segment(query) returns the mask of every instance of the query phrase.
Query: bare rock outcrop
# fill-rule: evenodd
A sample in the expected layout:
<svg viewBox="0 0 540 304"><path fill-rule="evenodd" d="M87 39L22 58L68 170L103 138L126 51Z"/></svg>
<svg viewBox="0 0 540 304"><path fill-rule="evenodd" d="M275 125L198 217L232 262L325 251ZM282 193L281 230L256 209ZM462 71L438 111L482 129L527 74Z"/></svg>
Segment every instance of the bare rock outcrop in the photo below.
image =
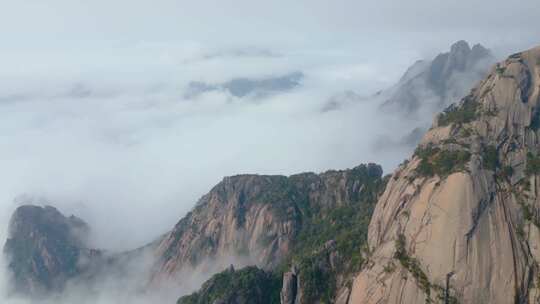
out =
<svg viewBox="0 0 540 304"><path fill-rule="evenodd" d="M280 304L292 304L299 303L299 300L297 299L298 293L298 278L296 268L292 267L291 271L285 272L283 275L283 279L282 288L280 294Z"/></svg>
<svg viewBox="0 0 540 304"><path fill-rule="evenodd" d="M382 170L380 166L370 164L343 171L330 171L320 174L304 173L287 177L283 176L243 175L227 177L202 198L191 212L177 223L174 229L164 237L157 247L156 254L158 258L153 281L174 278L185 271L202 270L209 265L223 269L224 265L216 265L216 263L234 263L239 266L246 265L256 265L266 270L275 268L283 259L291 254L297 238L313 213L324 215L335 207L355 204L375 197L381 183Z"/></svg>
<svg viewBox="0 0 540 304"><path fill-rule="evenodd" d="M288 252L291 242L299 228L300 212L292 198L288 196L289 186L288 179L283 176L271 176L241 175L243 176L227 177L202 198L192 212L182 219L158 246L157 254L160 258L159 273L174 275L184 270L200 267L204 262L222 260L227 264L231 262L229 258L245 256L245 263L263 266L274 265L280 258Z"/></svg>
<svg viewBox="0 0 540 304"><path fill-rule="evenodd" d="M362 261L359 251L367 236L367 229L374 205L386 182L380 166L369 164L342 171L330 171L320 174L304 173L287 177L248 175L226 178L204 197L190 214L178 224L177 228L183 227L182 221L201 218L205 221L218 219L233 231L230 235L238 237L247 232L247 240L258 240L260 230L251 228L253 224L266 218L272 219L266 225L263 243L255 241L253 247L249 247L251 242L233 238L234 242L221 246L222 228L210 230L218 237L207 243L215 245L204 250L184 247L187 251L202 252L199 259L218 261L242 248L249 248L239 254L247 254L260 267L278 280L280 284L275 291L276 298L267 298L265 303L272 303L276 300L284 304L333 303L346 304L349 297L352 280ZM181 274L185 267L200 267L201 261L194 264L178 255L159 264L158 275L173 276ZM207 228L193 232L193 227L208 227L208 224L190 223L185 231L177 230L183 234L200 236L209 234ZM173 237L171 232L161 244L173 244L184 238L181 234L179 240L169 241ZM273 228L288 222L285 226L294 228L281 233ZM237 219L239 206L243 206L243 217L241 221ZM223 289L235 289L232 281ZM168 265L175 265L177 268L161 268ZM278 244L287 244L283 251ZM184 253L174 247L173 252ZM215 210L209 215L204 214L210 210ZM205 286L198 293L204 292ZM197 243L192 240L188 243Z"/></svg>
<svg viewBox="0 0 540 304"><path fill-rule="evenodd" d="M376 207L369 228L369 254L362 270L355 280L349 304L391 303L538 303L540 299L540 196L540 140L540 47L513 55L493 68L489 74L460 104L450 107L438 116L413 156L395 171Z"/></svg>
<svg viewBox="0 0 540 304"><path fill-rule="evenodd" d="M286 176L240 175L226 178L200 199L195 208L179 221L170 232L145 246L134 250L118 253L88 248L84 238L89 229L83 221L73 216L66 217L53 207L22 206L16 210L12 217L9 236L4 251L10 261L9 269L13 275L17 294L44 296L64 291L68 281L79 287L98 290L102 281L113 280L120 286L132 289L131 283L136 282L135 288L151 289L170 284L182 284L182 275L194 271L209 275L220 271L232 263L237 267L256 265L262 271L233 272L232 278L269 278L280 283L272 287L278 302L282 276L277 268L293 261L302 261L296 289L291 288L295 304L310 303L312 298L339 296L330 291L350 283L342 276L324 285L325 294L316 292L319 287L313 279L316 271L323 271L327 277L333 277L345 267L361 264L359 259L350 260L341 258L347 252L353 252L362 245L367 235L367 224L375 203L385 184L380 165L368 164L345 170L324 172L320 174L308 173ZM247 292L232 295L232 299L251 302ZM318 268L305 267L311 265L313 260ZM327 242L333 237L338 237L337 241Z"/></svg>

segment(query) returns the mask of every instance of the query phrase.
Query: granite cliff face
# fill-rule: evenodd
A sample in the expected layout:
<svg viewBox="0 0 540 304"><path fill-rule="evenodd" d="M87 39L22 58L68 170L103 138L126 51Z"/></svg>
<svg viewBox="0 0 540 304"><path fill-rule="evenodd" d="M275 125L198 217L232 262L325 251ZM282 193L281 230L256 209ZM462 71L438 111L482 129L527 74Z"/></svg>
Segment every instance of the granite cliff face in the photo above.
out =
<svg viewBox="0 0 540 304"><path fill-rule="evenodd" d="M179 250L177 246L168 246L172 252L187 253L204 253L201 259L219 260L232 254L248 254L255 265L262 267L257 278L267 278L264 289L271 293L273 297L264 297L263 303L301 304L306 303L346 303L349 297L352 280L363 261L360 251L367 237L367 227L376 201L385 185L381 168L376 165L370 164L343 171L329 171L321 174L307 173L287 177L247 175L227 178L202 199L192 213L182 220L161 244L182 243L183 236L219 236L210 241L202 243L206 248L184 246L185 250ZM221 299L217 303L243 303L244 297L239 300L238 295L245 295L250 290L259 290L246 281L244 272L253 273L253 267L234 272L226 271L206 282L197 293L180 299L178 303L207 303L203 299ZM160 273L182 273L182 267L197 265L183 255L171 256L160 254L167 259L161 262ZM212 223L216 218L222 223L217 229L215 225L202 224L192 219L202 217ZM256 293L251 303L258 303L260 293ZM187 244L202 244L188 238ZM216 280L228 276L230 282ZM175 238L175 233L181 232L181 238ZM193 233L193 226L202 229ZM220 245L223 240L228 240L224 246ZM168 265L181 266L168 269ZM248 248L239 252L238 248ZM237 282L238 275L243 279ZM190 224L182 223L188 219Z"/></svg>
<svg viewBox="0 0 540 304"><path fill-rule="evenodd" d="M241 176L227 177L200 200L195 208L177 224L158 246L157 253L159 260L159 275L173 275L198 267L204 263L219 260L224 260L224 266L231 262L230 258L241 256L245 258L245 264L251 262L258 265L267 266L273 265L289 251L291 241L299 230L300 220L300 211L295 203L295 197L289 195L290 185L288 178L281 176L272 176L242 175Z"/></svg>
<svg viewBox="0 0 540 304"><path fill-rule="evenodd" d="M353 304L376 303L536 303L540 301L540 157L540 47L511 56L493 67L486 77L460 103L449 107L438 115L412 157L400 166L390 178L382 178L382 168L371 163L346 170L283 176L239 175L226 178L200 199L194 209L178 222L170 232L141 249L114 255L87 248L84 237L88 230L82 221L74 217L65 217L52 207L22 206L13 215L5 248L18 292L34 294L62 290L68 280L92 277L100 274L102 269L120 269L124 275L128 264L121 262L151 252L152 262L145 273L146 289L165 282L182 283L183 275L195 271L213 273L231 264L249 267L237 270L232 267L214 276L197 292L179 299L178 303L269 303L296 304L319 303ZM438 75L452 74L447 66L468 66L461 53L472 54L463 44L453 47L454 55L445 56L429 71ZM407 78L413 79L416 72L411 70ZM446 85L433 82L433 88Z"/></svg>
<svg viewBox="0 0 540 304"><path fill-rule="evenodd" d="M265 269L274 269L294 251L299 237L305 237L306 232L311 226L315 214L324 216L335 208L356 205L369 202L373 203L382 183L382 169L375 165L363 165L350 170L330 171L321 174L305 173L288 177L280 176L240 175L226 178L212 189L207 195L203 196L194 209L176 225L172 231L166 235L157 248L158 263L156 265L155 280L174 277L182 273L211 264L216 268L216 262L222 262L221 269L232 262L247 265L256 265Z"/></svg>
<svg viewBox="0 0 540 304"><path fill-rule="evenodd" d="M387 97L381 108L387 111L398 111L408 116L420 114L420 110L424 109L426 113L435 113L441 111L447 106L463 97L474 85L484 77L495 60L490 51L478 43L471 48L466 41L458 41L452 45L449 52L439 54L431 61L420 60L410 67L394 87L383 93Z"/></svg>
<svg viewBox="0 0 540 304"><path fill-rule="evenodd" d="M147 283L141 288L150 289L170 284L181 285L185 274L195 272L210 274L218 272L232 263L239 267L251 265L258 266L260 271L242 269L225 276L233 279L239 276L238 285L251 277L266 282L280 282L273 285L273 293L278 300L281 287L282 273L291 266L295 267L298 285L293 296L301 300L292 303L312 303L316 299L333 299L336 295L335 290L344 288L348 296L352 272L343 269L358 269L361 263L360 248L367 236L367 226L376 201L385 185L380 165L368 164L346 170L325 172L320 174L306 173L288 176L239 175L225 178L198 202L194 209L178 222L170 232L144 247L127 252L115 253L87 248L83 238L88 226L75 217L66 217L52 207L21 206L17 209L11 220L10 237L5 246L5 253L11 261L9 268L14 275L18 294L39 295L62 291L69 281L76 281L78 285L99 288L99 283L106 277L117 281L136 276ZM222 294L227 303L241 303L240 298L253 304L248 296L252 292L240 292L233 294ZM214 283L207 283L195 298L205 299L208 293L215 294ZM133 266L153 261L139 272L134 272Z"/></svg>
<svg viewBox="0 0 540 304"><path fill-rule="evenodd" d="M487 77L457 105L449 108L439 115L411 159L395 171L376 207L369 228L369 254L362 270L355 280L349 303L536 303L540 300L540 211L539 184L540 164L539 118L540 112L540 47L525 52L515 54L493 68Z"/></svg>

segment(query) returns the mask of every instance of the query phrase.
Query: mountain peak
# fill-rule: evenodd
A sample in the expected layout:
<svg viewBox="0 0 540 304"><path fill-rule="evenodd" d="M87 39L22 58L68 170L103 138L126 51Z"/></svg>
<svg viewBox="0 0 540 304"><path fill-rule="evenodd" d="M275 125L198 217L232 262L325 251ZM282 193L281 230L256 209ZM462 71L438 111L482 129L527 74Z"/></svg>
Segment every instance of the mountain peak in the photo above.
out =
<svg viewBox="0 0 540 304"><path fill-rule="evenodd" d="M9 268L14 276L14 290L30 295L38 295L51 291L61 291L69 279L80 273L85 266L81 261L89 261L95 255L99 255L98 251L86 249L86 242L89 233L89 229L85 222L74 216L66 217L55 208L51 206L42 207L33 205L22 205L15 210L10 221L9 232L9 237L4 247L4 251L9 261Z"/></svg>
<svg viewBox="0 0 540 304"><path fill-rule="evenodd" d="M88 225L81 219L73 215L67 217L58 211L55 207L47 205L42 207L34 205L22 205L16 209L12 216L9 227L10 237L14 238L21 237L29 237L41 232L45 233L53 234L56 239L64 240L82 247L86 242L89 231Z"/></svg>
<svg viewBox="0 0 540 304"><path fill-rule="evenodd" d="M486 78L465 97L459 104L451 106L439 115L434 127L444 126L452 123L460 126L464 123L473 122L472 117L476 121L490 121L501 131L508 132L518 126L525 128L532 128L537 118L540 101L538 97L540 82L539 78L540 48L535 48L527 51L511 55L508 59L495 65ZM470 120L464 121L462 115L466 108L471 108L471 103L475 103L475 111L470 113Z"/></svg>
<svg viewBox="0 0 540 304"><path fill-rule="evenodd" d="M479 52L488 52L490 51L481 44L479 43L475 44L474 44L471 50L471 51L476 52L474 51Z"/></svg>
<svg viewBox="0 0 540 304"><path fill-rule="evenodd" d="M468 43L464 40L460 40L451 45L451 48L450 52L453 53L468 53L472 50L471 49Z"/></svg>
<svg viewBox="0 0 540 304"><path fill-rule="evenodd" d="M350 303L432 303L446 297L449 303L537 303L540 299L540 250L540 194L540 79L540 47L512 55L494 66L488 75L458 104L450 106L438 116L412 157L395 171L377 204L369 228L368 244L372 249L369 264L356 279Z"/></svg>

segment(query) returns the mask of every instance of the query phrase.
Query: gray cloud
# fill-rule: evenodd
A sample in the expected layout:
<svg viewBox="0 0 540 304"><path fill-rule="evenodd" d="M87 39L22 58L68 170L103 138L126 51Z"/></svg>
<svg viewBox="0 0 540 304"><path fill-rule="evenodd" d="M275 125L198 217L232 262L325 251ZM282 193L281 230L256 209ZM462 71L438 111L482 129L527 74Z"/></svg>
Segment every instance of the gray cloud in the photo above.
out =
<svg viewBox="0 0 540 304"><path fill-rule="evenodd" d="M210 84L203 82L193 81L188 84L184 98L188 99L196 97L203 93L214 91L224 90L236 97L254 96L259 98L273 94L287 92L299 86L304 76L302 72L294 72L282 76L266 77L258 79L244 78L235 78L220 84Z"/></svg>

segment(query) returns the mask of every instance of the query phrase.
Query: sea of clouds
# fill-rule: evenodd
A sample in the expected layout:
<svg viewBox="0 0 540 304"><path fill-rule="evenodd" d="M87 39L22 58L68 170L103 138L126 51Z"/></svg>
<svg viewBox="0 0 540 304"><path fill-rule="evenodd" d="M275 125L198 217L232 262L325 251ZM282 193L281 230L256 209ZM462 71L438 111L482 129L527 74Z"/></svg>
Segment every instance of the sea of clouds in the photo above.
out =
<svg viewBox="0 0 540 304"><path fill-rule="evenodd" d="M1 240L6 240L9 216L18 205L31 202L51 204L67 215L74 214L84 219L92 227L93 247L116 251L131 249L144 245L169 230L195 204L198 199L225 176L243 173L282 174L350 168L364 162L378 162L389 172L407 156L413 146L396 144L418 123L395 115L382 114L378 109L380 102L372 95L397 79L401 71L386 70L389 63L379 65L336 50L295 52L249 48L227 49L206 49L202 46L189 44L164 52L160 46L140 45L131 54L140 52L141 63L133 66L121 60L112 64L114 58L88 57L92 60L111 62L110 66L79 65L78 58L68 58L56 69L48 69L46 63L27 62L20 73L0 73L0 163ZM235 79L250 79L248 94L237 96L221 85ZM213 85L213 89L187 95L193 81ZM103 288L104 299L109 299L112 293ZM295 78L286 84L289 74ZM381 146L381 139L391 144Z"/></svg>
<svg viewBox="0 0 540 304"><path fill-rule="evenodd" d="M430 58L460 38L484 42L504 55L531 45L537 32L537 1L523 1L518 7L512 3L475 0L476 6L457 1L444 4L421 0L405 4L396 0L371 2L337 1L330 6L327 1L274 1L262 3L240 0L229 2L163 0L159 5L136 1L95 1L85 4L75 1L56 0L49 3L19 2L8 5L1 11L3 46L0 52L0 242L6 239L10 214L21 204L31 201L51 203L66 215L75 214L89 223L93 231L92 246L113 251L132 249L148 243L169 230L214 185L225 176L243 173L282 174L350 168L365 162L379 162L388 174L412 152L421 130L414 128L429 126L434 114L429 111L413 119L405 118L399 113L381 113L375 93L395 84L406 68L419 59ZM78 285L52 303L127 303L147 303L152 299L128 292L112 283L90 295ZM10 285L5 260L0 259L0 298L3 303L29 303L24 300L4 298ZM252 85L247 94L234 94L226 85L240 80L242 85ZM288 75L303 75L292 85L286 82ZM193 280L193 288L203 280L202 276ZM194 82L202 89L193 94Z"/></svg>

